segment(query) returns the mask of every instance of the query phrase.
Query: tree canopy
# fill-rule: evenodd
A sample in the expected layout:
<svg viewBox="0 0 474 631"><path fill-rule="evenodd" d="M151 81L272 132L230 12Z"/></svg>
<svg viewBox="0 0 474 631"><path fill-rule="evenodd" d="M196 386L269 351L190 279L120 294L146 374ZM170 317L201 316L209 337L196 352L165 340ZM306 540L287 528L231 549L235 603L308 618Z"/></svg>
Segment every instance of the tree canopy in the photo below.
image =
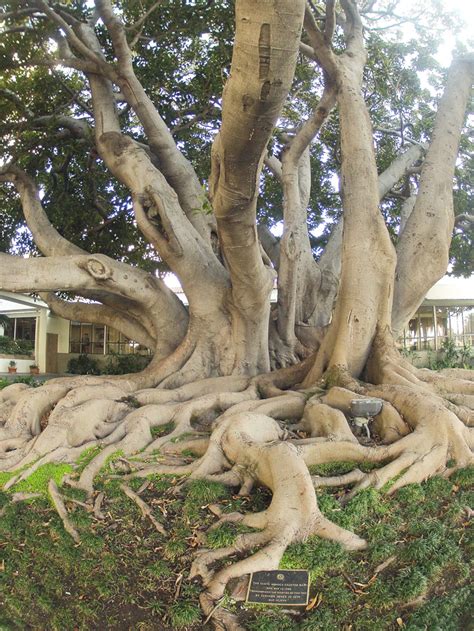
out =
<svg viewBox="0 0 474 631"><path fill-rule="evenodd" d="M101 252L147 269L167 270L157 253L151 250L135 227L130 194L108 173L94 146L90 87L80 71L52 63L57 55L56 31L39 10L14 13L15 4L5 6L5 30L0 47L0 64L3 80L0 103L2 143L6 150L4 162L12 158L35 178L42 190L42 203L51 221L67 239L89 251ZM205 196L208 188L211 144L220 124L222 88L229 73L233 36L233 10L230 3L206 0L188 3L179 0L149 5L133 2L116 4L129 34L136 73L182 151L196 168ZM368 60L365 70L364 94L374 124L378 171L383 171L403 148L428 141L446 71L435 59L444 28L459 29L459 20L430 2L420 5L416 15L399 15L393 3L366 3L361 8L365 20ZM318 257L342 211L337 180L340 169L337 111L333 113L316 141L311 144L312 187L308 209L308 224L314 254ZM457 223L450 256L454 274L468 275L473 272L471 210L472 206L472 132L463 131L454 192ZM290 94L269 147L272 154L279 156L284 142L282 134L291 133L311 112L321 95L324 78L301 52ZM24 254L37 251L13 190L2 189L1 249ZM268 169L263 169L258 209L258 223L271 228L283 220L281 186ZM401 207L411 187L416 187L416 173L399 181L383 199L383 211L395 240L399 224ZM117 101L122 129L139 142L146 142L146 135L132 108L123 101ZM94 12L87 3L71 2L63 10L83 20ZM110 61L114 61L112 46L104 25L96 30ZM81 122L74 129L65 125L65 116Z"/></svg>

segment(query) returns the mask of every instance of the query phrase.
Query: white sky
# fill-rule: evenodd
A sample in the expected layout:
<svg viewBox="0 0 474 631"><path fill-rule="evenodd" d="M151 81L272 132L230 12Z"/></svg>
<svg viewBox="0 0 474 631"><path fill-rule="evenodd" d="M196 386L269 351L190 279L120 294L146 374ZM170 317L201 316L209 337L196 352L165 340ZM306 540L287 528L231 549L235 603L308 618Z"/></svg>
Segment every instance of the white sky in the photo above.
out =
<svg viewBox="0 0 474 631"><path fill-rule="evenodd" d="M452 59L452 52L455 47L457 41L463 42L466 46L470 42L471 51L474 45L474 4L473 0L444 0L443 5L459 15L459 22L460 32L454 36L447 28L445 35L443 44L441 44L439 53L436 56L437 61L447 68L451 63ZM416 6L416 0L401 0L400 5L404 7Z"/></svg>

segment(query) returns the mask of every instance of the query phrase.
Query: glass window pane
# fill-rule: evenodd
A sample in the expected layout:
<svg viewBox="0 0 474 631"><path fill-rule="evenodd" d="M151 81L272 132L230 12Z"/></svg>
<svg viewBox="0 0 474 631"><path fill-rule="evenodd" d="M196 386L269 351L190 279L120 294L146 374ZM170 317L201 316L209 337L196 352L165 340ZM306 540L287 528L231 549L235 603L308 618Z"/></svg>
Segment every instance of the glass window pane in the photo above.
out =
<svg viewBox="0 0 474 631"><path fill-rule="evenodd" d="M81 327L80 323L71 322L70 327L70 353L80 353L80 347Z"/></svg>
<svg viewBox="0 0 474 631"><path fill-rule="evenodd" d="M81 353L86 354L91 352L92 332L92 324L81 324Z"/></svg>
<svg viewBox="0 0 474 631"><path fill-rule="evenodd" d="M433 307L421 307L418 312L420 325L421 350L431 350L435 348L434 340L435 342L434 322Z"/></svg>
<svg viewBox="0 0 474 631"><path fill-rule="evenodd" d="M4 336L8 337L13 338L14 334L14 319L10 318L4 326Z"/></svg>
<svg viewBox="0 0 474 631"><path fill-rule="evenodd" d="M471 336L474 332L474 308L467 308L463 310L464 329L464 333Z"/></svg>
<svg viewBox="0 0 474 631"><path fill-rule="evenodd" d="M103 325L93 325L93 329L92 346L91 352L95 354L103 354L104 348L104 338L105 330Z"/></svg>

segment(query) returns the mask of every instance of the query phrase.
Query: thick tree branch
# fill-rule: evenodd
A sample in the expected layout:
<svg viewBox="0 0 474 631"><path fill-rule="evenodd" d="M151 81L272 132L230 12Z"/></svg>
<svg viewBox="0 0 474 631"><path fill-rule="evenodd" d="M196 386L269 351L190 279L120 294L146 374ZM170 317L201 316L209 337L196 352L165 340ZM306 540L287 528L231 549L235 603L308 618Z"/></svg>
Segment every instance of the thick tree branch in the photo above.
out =
<svg viewBox="0 0 474 631"><path fill-rule="evenodd" d="M0 253L0 288L20 294L33 291L47 293L59 291L67 291L95 299L107 301L106 306L120 315L129 312L131 317L141 323L140 312L144 313L142 328L146 329L148 336L156 340L155 345L159 348L167 344L173 349L184 337L188 321L187 313L182 303L163 282L140 270L112 260L102 255L84 255L23 258ZM126 306L131 302L131 308Z"/></svg>
<svg viewBox="0 0 474 631"><path fill-rule="evenodd" d="M81 54L84 59L98 66L101 71L108 74L110 71L108 64L83 42L81 38L77 36L74 30L61 14L51 8L47 2L43 0L35 0L38 6L61 30L66 36L68 41L75 51ZM69 23L72 19L69 15ZM73 23L77 23L75 19Z"/></svg>
<svg viewBox="0 0 474 631"><path fill-rule="evenodd" d="M453 200L452 193L454 172L460 137L467 104L474 76L474 62L471 58L456 60L451 66L444 94L439 105L434 127L432 141L422 168L418 193L415 205L397 245L397 265L395 279L395 288L392 324L394 331L399 332L419 306L429 288L445 274L448 264L449 250L454 223Z"/></svg>
<svg viewBox="0 0 474 631"><path fill-rule="evenodd" d="M310 50L307 50L306 46L302 43L302 52L310 58L314 58L332 80L336 79L338 73L337 66L334 55L331 49L330 42L326 41L325 34L319 29L310 6L306 5L304 17L304 28L308 36L312 50L312 56Z"/></svg>
<svg viewBox="0 0 474 631"><path fill-rule="evenodd" d="M222 301L222 296L228 284L228 275L213 253L209 244L205 242L187 219L180 205L178 197L163 175L154 165L145 151L130 138L121 133L111 82L105 77L90 73L88 77L91 88L95 123L96 143L99 153L112 174L128 187L134 200L134 205L138 212L136 216L139 229L152 239L162 257L179 278L192 308L199 305L203 290L214 297L217 303ZM94 32L86 24L80 24L76 29L85 43L99 55L101 50ZM196 266L202 270L198 279L196 276ZM150 219L154 223L151 231Z"/></svg>
<svg viewBox="0 0 474 631"><path fill-rule="evenodd" d="M7 171L0 174L0 181L10 181L14 183L20 195L24 216L36 244L41 252L47 256L57 256L87 254L84 250L62 237L49 221L40 201L39 192L33 180L24 172L16 166L10 166Z"/></svg>
<svg viewBox="0 0 474 631"><path fill-rule="evenodd" d="M355 0L340 0L345 16L345 26L346 52L355 55L362 56L366 56L363 38L363 26Z"/></svg>
<svg viewBox="0 0 474 631"><path fill-rule="evenodd" d="M427 145L413 145L401 154L379 175L378 179L379 199L382 200L412 165L422 158L427 148Z"/></svg>
<svg viewBox="0 0 474 631"><path fill-rule="evenodd" d="M332 39L334 34L336 22L336 9L335 11L336 0L327 0L326 5L326 18L324 34L324 38L326 45L331 45Z"/></svg>
<svg viewBox="0 0 474 631"><path fill-rule="evenodd" d="M264 250L272 263L273 266L277 271L279 267L279 252L280 248L279 244L279 240L271 231L267 226L263 224L259 224L257 227L258 236Z"/></svg>
<svg viewBox="0 0 474 631"><path fill-rule="evenodd" d="M311 115L284 149L282 160L282 172L284 203L284 229L281 241L278 283L278 331L283 342L292 348L296 345L295 324L308 324L315 310L315 300L321 281L321 276L319 268L313 257L307 226L307 206L309 201L311 181L309 149L309 144L319 131L336 103L335 88L331 86L326 88L320 102Z"/></svg>
<svg viewBox="0 0 474 631"><path fill-rule="evenodd" d="M118 72L117 83L128 103L134 110L142 123L149 142L150 149L159 158L159 168L172 188L176 191L180 204L189 220L201 236L209 243L210 235L208 221L202 211L205 200L205 196L195 171L191 164L184 156L178 148L168 128L137 78L133 68L131 51L127 41L125 29L121 21L115 13L109 0L97 0L96 5L99 12L107 27L113 43L118 62Z"/></svg>
<svg viewBox="0 0 474 631"><path fill-rule="evenodd" d="M107 306L101 311L108 316L106 309L117 312L117 317L132 319L139 324L140 328L147 331L147 336L156 339L157 333L162 327L162 313L171 312L177 319L176 335L171 331L172 338L170 344L173 345L176 339L180 341L184 337L187 320L187 315L179 299L158 279L144 271L102 256L102 260L107 262L108 267L124 278L131 278L135 280L134 286L140 281L141 290L139 296L126 295L122 292L115 292L115 283L108 287L104 284L102 278L98 278L95 285L91 284L87 287L76 287L76 291L87 298L97 300ZM55 257L77 255L89 256L87 252L63 238L51 224L41 204L38 191L32 179L17 167L8 167L8 172L2 177L14 182L20 194L27 224L40 251L45 255ZM160 339L159 345L166 346L167 342ZM37 289L34 283L29 289ZM91 276L90 283L94 282Z"/></svg>
<svg viewBox="0 0 474 631"><path fill-rule="evenodd" d="M318 322L326 324L330 322L332 307L336 299L341 267L341 263L343 228L343 217L332 230L329 240L319 261L319 265L322 276L322 286L323 290L319 300L315 317ZM393 187L408 171L411 165L422 157L425 151L424 146L417 145L411 147L392 162L378 177L378 187L380 202ZM401 218L400 234L413 207L415 197L410 197L404 205Z"/></svg>
<svg viewBox="0 0 474 631"><path fill-rule="evenodd" d="M92 254L46 257L31 257L27 259L2 253L0 257L2 264L0 287L9 291L19 292L42 291L46 292L55 291L95 290L100 286L116 295L135 300L148 306L152 306L152 298L149 290L154 279L150 276L143 276L141 271L126 265L113 261L104 255Z"/></svg>
<svg viewBox="0 0 474 631"><path fill-rule="evenodd" d="M224 92L221 130L213 145L212 157L211 192L221 245L231 275L233 305L248 318L260 320L266 316L260 310L267 311L268 297L272 287L272 276L263 264L256 230L256 212L257 184L267 144L290 87L294 72L299 45L304 9L304 1L277 0L273 3L256 5L249 0L241 0L236 3L236 31L231 70ZM263 334L257 345L253 344L253 353L268 356ZM237 334L244 339L249 338L250 332L244 328ZM268 363L257 366L262 369L268 368ZM249 361L242 356L241 361Z"/></svg>
<svg viewBox="0 0 474 631"><path fill-rule="evenodd" d="M314 383L328 369L345 370L353 376L358 376L366 363L371 342L378 326L389 326L393 291L392 279L395 266L395 253L383 218L379 210L379 196L377 171L373 146L373 131L365 102L362 95L362 77L366 56L363 46L362 32L356 6L350 0L341 0L350 28L347 50L336 59L339 70L337 95L340 119L342 164L341 169L342 195L344 216L341 275L339 296L331 325L305 383ZM360 283L361 278L367 279L364 283Z"/></svg>
<svg viewBox="0 0 474 631"><path fill-rule="evenodd" d="M276 156L272 155L266 155L264 161L265 165L281 183L283 178L282 169L282 164L280 160Z"/></svg>

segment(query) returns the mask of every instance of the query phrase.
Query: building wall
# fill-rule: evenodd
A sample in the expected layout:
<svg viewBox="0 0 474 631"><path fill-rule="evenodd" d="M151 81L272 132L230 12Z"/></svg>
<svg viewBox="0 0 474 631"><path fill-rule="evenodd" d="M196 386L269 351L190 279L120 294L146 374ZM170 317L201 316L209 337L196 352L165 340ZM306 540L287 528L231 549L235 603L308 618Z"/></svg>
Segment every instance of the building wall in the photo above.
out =
<svg viewBox="0 0 474 631"><path fill-rule="evenodd" d="M69 321L49 313L47 320L47 333L58 334L58 353L68 353L69 349Z"/></svg>
<svg viewBox="0 0 474 631"><path fill-rule="evenodd" d="M0 354L0 373L7 373L9 365L11 361L16 361L17 374L29 374L30 370L30 365L34 364L34 360L30 357L27 358L23 356L14 356L10 355Z"/></svg>

